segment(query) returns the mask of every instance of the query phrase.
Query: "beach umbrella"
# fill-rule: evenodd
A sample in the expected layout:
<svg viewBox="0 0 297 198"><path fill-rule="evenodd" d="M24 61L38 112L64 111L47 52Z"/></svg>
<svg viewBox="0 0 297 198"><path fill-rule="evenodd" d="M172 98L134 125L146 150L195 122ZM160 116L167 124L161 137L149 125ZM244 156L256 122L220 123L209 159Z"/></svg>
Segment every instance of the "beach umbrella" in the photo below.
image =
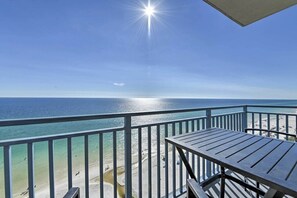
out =
<svg viewBox="0 0 297 198"><path fill-rule="evenodd" d="M297 0L203 0L221 12L228 17L242 26L245 26L250 24L261 19L271 15L285 9L297 4Z"/></svg>

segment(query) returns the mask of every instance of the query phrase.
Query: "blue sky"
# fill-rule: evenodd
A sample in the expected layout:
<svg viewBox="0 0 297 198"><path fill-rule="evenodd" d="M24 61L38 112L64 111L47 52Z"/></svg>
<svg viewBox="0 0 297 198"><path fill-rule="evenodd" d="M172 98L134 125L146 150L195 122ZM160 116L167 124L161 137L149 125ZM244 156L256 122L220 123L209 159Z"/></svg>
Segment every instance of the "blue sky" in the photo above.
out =
<svg viewBox="0 0 297 198"><path fill-rule="evenodd" d="M296 24L297 14L297 7L293 7L244 28L239 26L200 0L168 0L158 1L157 14L158 20L153 17L151 37L147 36L146 17L136 21L142 14L139 10L141 3L135 0L82 1L72 0L53 0L49 1L21 0L13 1L1 0L0 8L0 97L180 97L203 98L297 98L297 63L297 28Z"/></svg>

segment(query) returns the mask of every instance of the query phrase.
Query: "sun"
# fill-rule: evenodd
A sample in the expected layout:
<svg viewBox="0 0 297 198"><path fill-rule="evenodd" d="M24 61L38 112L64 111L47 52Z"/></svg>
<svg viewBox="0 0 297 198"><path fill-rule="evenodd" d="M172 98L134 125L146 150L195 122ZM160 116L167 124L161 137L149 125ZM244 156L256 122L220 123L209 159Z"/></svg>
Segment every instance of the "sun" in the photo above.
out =
<svg viewBox="0 0 297 198"><path fill-rule="evenodd" d="M151 31L151 26L152 18L155 17L156 10L154 6L152 4L151 6L150 0L149 0L147 4L148 5L144 5L143 10L143 16L146 16L147 18L147 25L148 33L148 37L150 37Z"/></svg>
<svg viewBox="0 0 297 198"><path fill-rule="evenodd" d="M148 17L149 17L153 16L155 12L155 8L149 4L147 4L149 5L144 8L144 14Z"/></svg>

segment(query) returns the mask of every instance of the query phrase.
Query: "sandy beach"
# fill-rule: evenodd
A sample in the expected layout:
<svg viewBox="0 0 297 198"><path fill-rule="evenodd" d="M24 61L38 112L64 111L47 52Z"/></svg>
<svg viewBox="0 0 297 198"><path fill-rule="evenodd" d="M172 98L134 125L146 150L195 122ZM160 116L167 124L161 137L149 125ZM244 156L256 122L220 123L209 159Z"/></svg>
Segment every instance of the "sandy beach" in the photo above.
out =
<svg viewBox="0 0 297 198"><path fill-rule="evenodd" d="M98 197L100 192L100 188L99 183L100 179L99 174L99 168L98 164L90 164L89 172L90 184L90 197ZM113 196L113 167L112 163L105 163L104 166L104 196L109 197ZM63 174L56 174L55 185L56 197L62 197L67 191L67 169L63 169L59 171ZM81 197L84 197L85 191L84 185L85 183L85 177L84 168L81 164L80 169L73 170L73 186L80 187ZM143 151L142 170L142 192L145 196L148 192L148 156L146 151ZM125 172L124 165L117 166L117 178L118 182L117 185L118 197L124 197L124 182L125 178L124 176ZM157 191L157 182L156 178L157 170L157 161L156 150L152 149L152 191L154 195ZM138 164L137 160L134 160L132 168L133 176L132 174L133 197L138 197ZM49 197L49 193L48 182L45 180L43 185L36 185L35 192L36 197L42 197L46 198ZM161 191L163 195L165 191L165 172L164 149L164 144L161 147L161 165L160 169L161 173ZM168 155L168 161L169 181L172 182L172 162L172 152L170 151ZM177 186L179 186L179 168L180 162L176 151L176 171L177 175L176 180ZM21 192L14 193L14 197L23 198L28 196L28 191L29 190L25 189ZM186 172L183 166L183 178L186 179ZM133 160L137 158L137 153L134 153ZM172 188L172 184L169 187L170 191Z"/></svg>

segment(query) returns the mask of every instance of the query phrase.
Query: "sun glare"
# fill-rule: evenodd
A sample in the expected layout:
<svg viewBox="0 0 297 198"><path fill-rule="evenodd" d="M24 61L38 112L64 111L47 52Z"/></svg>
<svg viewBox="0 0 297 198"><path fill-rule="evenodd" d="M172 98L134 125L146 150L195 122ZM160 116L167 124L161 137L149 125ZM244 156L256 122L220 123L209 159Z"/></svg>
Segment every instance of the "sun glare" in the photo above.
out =
<svg viewBox="0 0 297 198"><path fill-rule="evenodd" d="M148 35L150 38L151 30L151 24L152 18L153 18L155 13L156 13L155 7L151 5L150 0L149 0L147 5L144 5L143 11L143 15L147 17L147 23Z"/></svg>
<svg viewBox="0 0 297 198"><path fill-rule="evenodd" d="M154 7L153 7L149 5L146 7L145 6L144 12L146 16L151 17L155 12L155 11Z"/></svg>

